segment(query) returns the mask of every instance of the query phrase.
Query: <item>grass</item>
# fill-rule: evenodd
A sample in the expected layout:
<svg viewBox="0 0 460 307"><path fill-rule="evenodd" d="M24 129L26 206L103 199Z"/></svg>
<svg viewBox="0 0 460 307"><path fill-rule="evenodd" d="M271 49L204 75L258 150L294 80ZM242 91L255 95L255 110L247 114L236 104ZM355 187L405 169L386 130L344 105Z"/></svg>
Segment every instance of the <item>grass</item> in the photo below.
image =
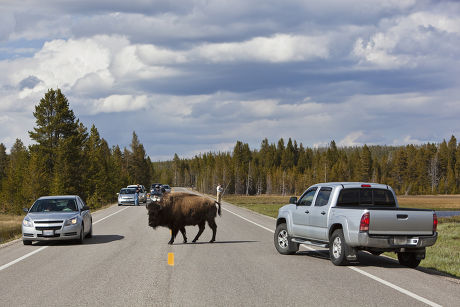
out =
<svg viewBox="0 0 460 307"><path fill-rule="evenodd" d="M23 216L0 214L0 244L2 244L9 241L17 238L21 236L21 224L24 217L25 216Z"/></svg>
<svg viewBox="0 0 460 307"><path fill-rule="evenodd" d="M438 239L435 245L427 248L426 259L422 260L420 266L443 272L455 277L460 278L460 216L444 218L438 218ZM280 207L289 202L289 196L270 195L252 196L230 195L224 195L223 200L238 206L246 208L262 214L276 218ZM460 195L437 195L435 196L404 196L398 197L400 207L442 210L460 210ZM396 259L396 253L385 253L386 255Z"/></svg>
<svg viewBox="0 0 460 307"><path fill-rule="evenodd" d="M460 210L460 195L424 195L420 196L398 196L398 200L400 207L411 208L431 209L438 210L450 210L454 211L456 210Z"/></svg>

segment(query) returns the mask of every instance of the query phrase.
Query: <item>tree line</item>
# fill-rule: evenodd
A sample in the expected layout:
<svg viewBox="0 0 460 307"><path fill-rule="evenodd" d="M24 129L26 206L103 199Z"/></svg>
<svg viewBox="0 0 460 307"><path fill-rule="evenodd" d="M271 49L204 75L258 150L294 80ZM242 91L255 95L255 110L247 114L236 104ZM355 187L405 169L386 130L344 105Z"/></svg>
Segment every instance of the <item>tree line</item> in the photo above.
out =
<svg viewBox="0 0 460 307"><path fill-rule="evenodd" d="M31 206L38 197L46 195L80 195L91 208L98 208L105 204L114 202L121 187L137 183L148 185L153 174L152 164L134 131L129 149L125 148L121 149L118 145L110 148L106 140L102 138L94 124L89 130L75 117L74 112L70 109L68 101L60 89L55 90L50 89L36 106L33 114L36 120L36 126L29 133L30 138L36 143L27 147L17 138L8 155L4 144L0 144L0 213L20 214L23 208Z"/></svg>
<svg viewBox="0 0 460 307"><path fill-rule="evenodd" d="M454 135L448 142L444 140L441 144L430 143L419 145L393 146L375 146L337 147L334 140L328 146L321 148L309 148L289 139L286 144L282 137L277 143L270 143L266 137L262 142L259 149L251 149L247 143L237 141L232 152L204 153L189 159L181 159L175 154L173 161L155 162L154 169L167 173L174 186L192 186L201 192L213 193L218 182L224 185L225 193L251 195L266 194L299 195L309 186L320 182L351 181L376 182L391 185L398 194L454 194L460 192L460 147Z"/></svg>
<svg viewBox="0 0 460 307"><path fill-rule="evenodd" d="M89 130L78 120L69 106L68 100L59 89L50 89L35 108L36 125L29 134L34 144L27 147L18 138L8 153L5 146L0 143L0 213L20 214L22 208L30 206L34 200L43 195L72 194L80 195L92 209L116 201L116 193L128 184L142 184L147 187L153 182L167 183L173 186L192 187L204 193L214 193L218 183L224 185L225 193L252 195L268 194L299 195L310 185L321 182L334 181L359 181L384 183L392 186L398 194L454 194L460 192L460 146L454 136L440 144L428 143L423 145L338 147L334 141L321 148L308 148L289 138L286 144L283 138L272 144L265 138L258 149L251 149L247 143L237 141L232 151L203 153L190 158L180 158L176 153L171 161L151 162L135 131L129 148L121 148L117 145L110 147L93 124Z"/></svg>

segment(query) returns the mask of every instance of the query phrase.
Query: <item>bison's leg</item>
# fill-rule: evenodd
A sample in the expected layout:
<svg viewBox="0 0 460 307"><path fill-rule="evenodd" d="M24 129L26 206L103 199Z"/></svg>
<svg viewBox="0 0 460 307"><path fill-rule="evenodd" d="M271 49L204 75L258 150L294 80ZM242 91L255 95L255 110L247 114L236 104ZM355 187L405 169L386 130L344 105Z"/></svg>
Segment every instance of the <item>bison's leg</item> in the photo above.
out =
<svg viewBox="0 0 460 307"><path fill-rule="evenodd" d="M210 241L210 243L214 242L215 241L217 226L214 219L210 219L209 221L208 219L208 224L212 230L213 233L212 238Z"/></svg>
<svg viewBox="0 0 460 307"><path fill-rule="evenodd" d="M183 237L183 243L187 243L187 240L185 227L181 227L183 228L180 228L180 232L182 233Z"/></svg>
<svg viewBox="0 0 460 307"><path fill-rule="evenodd" d="M193 240L192 242L196 242L204 230L205 228L205 221L202 222L201 221L198 225L199 227L199 231L196 236Z"/></svg>
<svg viewBox="0 0 460 307"><path fill-rule="evenodd" d="M174 227L171 230L171 238L169 242L168 243L168 244L172 245L176 236L178 232L178 229Z"/></svg>

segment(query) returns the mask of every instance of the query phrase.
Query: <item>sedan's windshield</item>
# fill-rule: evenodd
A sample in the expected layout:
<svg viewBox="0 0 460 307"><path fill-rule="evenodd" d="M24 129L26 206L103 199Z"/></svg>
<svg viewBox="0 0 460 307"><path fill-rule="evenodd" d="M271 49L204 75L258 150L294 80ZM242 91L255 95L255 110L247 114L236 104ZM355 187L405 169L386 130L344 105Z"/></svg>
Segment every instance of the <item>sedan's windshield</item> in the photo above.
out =
<svg viewBox="0 0 460 307"><path fill-rule="evenodd" d="M75 199L63 199L59 198L61 199L41 199L37 200L31 208L29 212L67 212L78 211L75 201Z"/></svg>
<svg viewBox="0 0 460 307"><path fill-rule="evenodd" d="M137 189L125 188L123 189L121 189L120 194L135 194L136 190Z"/></svg>

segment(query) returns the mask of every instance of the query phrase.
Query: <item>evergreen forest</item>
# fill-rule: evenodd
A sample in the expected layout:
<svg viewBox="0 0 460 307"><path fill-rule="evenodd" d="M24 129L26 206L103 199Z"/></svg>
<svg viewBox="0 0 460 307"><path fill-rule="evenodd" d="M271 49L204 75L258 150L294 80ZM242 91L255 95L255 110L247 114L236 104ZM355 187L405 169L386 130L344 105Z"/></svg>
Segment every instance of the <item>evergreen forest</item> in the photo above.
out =
<svg viewBox="0 0 460 307"><path fill-rule="evenodd" d="M37 198L44 195L76 194L81 196L92 209L116 202L116 194L124 185L140 183L148 187L153 181L176 186L192 187L201 192L213 194L219 182L225 187L224 193L252 195L266 194L299 195L311 184L329 181L357 181L385 183L393 187L398 194L454 194L460 191L460 147L454 135L440 143L429 143L421 145L340 147L332 140L327 147L319 148L310 148L290 138L286 141L282 138L271 144L267 138L262 141L259 149L251 149L247 143L237 141L232 152L213 152L203 153L192 158L180 158L176 153L170 161L152 162L134 131L130 147L121 149L118 145L110 147L93 124L89 129L80 122L70 108L67 99L60 89L50 89L35 107L34 116L37 124L29 134L34 143L28 147L18 138L8 153L4 144L0 144L0 213L20 214L23 208L30 207Z"/></svg>

